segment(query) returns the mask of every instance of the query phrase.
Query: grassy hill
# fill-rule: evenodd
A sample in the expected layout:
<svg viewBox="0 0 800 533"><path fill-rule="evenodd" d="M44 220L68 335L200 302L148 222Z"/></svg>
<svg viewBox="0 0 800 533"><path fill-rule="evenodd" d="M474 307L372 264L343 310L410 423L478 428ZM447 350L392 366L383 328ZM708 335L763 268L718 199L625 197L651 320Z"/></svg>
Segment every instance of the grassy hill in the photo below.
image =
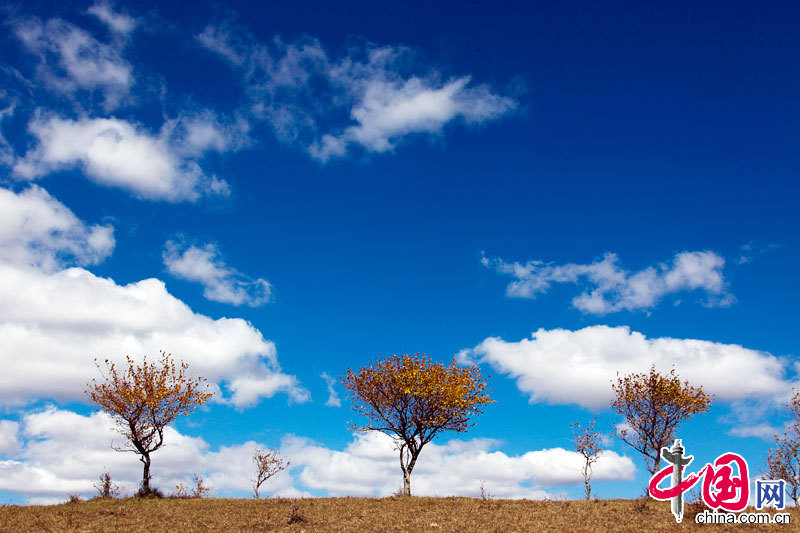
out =
<svg viewBox="0 0 800 533"><path fill-rule="evenodd" d="M84 532L231 531L344 532L374 531L411 532L650 532L693 531L716 532L738 531L783 532L797 531L800 523L800 510L791 509L791 524L721 525L699 525L694 523L694 514L701 507L688 504L683 524L676 524L669 510L669 503L649 500L543 501L454 498L388 497L384 498L328 498L251 500L243 499L97 499L50 506L0 506L0 532L44 531Z"/></svg>

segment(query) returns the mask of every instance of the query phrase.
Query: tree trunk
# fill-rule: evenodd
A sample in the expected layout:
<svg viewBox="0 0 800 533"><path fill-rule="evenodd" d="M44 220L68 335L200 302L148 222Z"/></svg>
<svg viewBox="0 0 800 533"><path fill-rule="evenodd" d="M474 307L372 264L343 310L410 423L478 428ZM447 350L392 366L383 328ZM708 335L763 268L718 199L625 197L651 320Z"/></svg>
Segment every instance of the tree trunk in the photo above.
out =
<svg viewBox="0 0 800 533"><path fill-rule="evenodd" d="M585 485L585 491L586 501L590 500L591 496L591 486L590 481L592 474L592 470L590 460L590 458L585 458L585 462L583 472L584 479Z"/></svg>
<svg viewBox="0 0 800 533"><path fill-rule="evenodd" d="M401 445L399 450L400 454L400 464L403 475L403 496L411 496L410 485L410 477L416 462L420 449L408 450L405 444ZM406 460L406 454L408 454L408 458Z"/></svg>
<svg viewBox="0 0 800 533"><path fill-rule="evenodd" d="M403 473L403 492L404 496L411 496L410 483L410 477L415 465L419 452L419 450L415 450L417 451L411 453L409 459L408 464L404 464L403 460L402 451L401 454L401 466Z"/></svg>
<svg viewBox="0 0 800 533"><path fill-rule="evenodd" d="M143 463L143 475L141 487L140 494L144 496L149 495L151 490L150 487L150 466L151 462L149 454L143 454L140 459Z"/></svg>

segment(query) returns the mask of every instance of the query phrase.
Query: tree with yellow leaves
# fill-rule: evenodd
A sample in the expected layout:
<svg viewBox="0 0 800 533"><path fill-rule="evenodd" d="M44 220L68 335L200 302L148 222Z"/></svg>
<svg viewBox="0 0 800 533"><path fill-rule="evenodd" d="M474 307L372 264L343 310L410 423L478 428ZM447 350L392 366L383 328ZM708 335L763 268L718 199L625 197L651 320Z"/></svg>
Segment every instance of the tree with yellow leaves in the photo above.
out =
<svg viewBox="0 0 800 533"><path fill-rule="evenodd" d="M691 387L687 380L682 384L673 367L667 375L660 374L652 365L649 374L635 373L620 377L612 385L615 397L611 405L617 412L625 417L625 424L621 426L614 425L619 438L644 455L647 470L653 475L659 470L661 449L672 444L675 432L680 424L696 414L708 411L712 398L704 393L702 387Z"/></svg>
<svg viewBox="0 0 800 533"><path fill-rule="evenodd" d="M793 389L793 395L788 404L789 412L794 419L788 424L787 430L782 436L774 434L775 447L770 449L767 459L767 467L766 478L776 480L784 479L786 494L794 501L795 505L800 504L800 389Z"/></svg>
<svg viewBox="0 0 800 533"><path fill-rule="evenodd" d="M110 414L118 424L118 431L129 441L125 447L114 449L136 453L143 464L143 476L139 495L151 495L150 479L151 453L162 447L164 440L164 430L178 415L189 415L212 396L204 378L192 378L186 375L188 365L182 361L176 365L171 355L162 351L158 362L149 363L145 357L141 365L136 365L130 356L126 356L127 368L119 371L115 363L105 360L106 372L94 361L105 381L98 383L94 378L84 391L96 405Z"/></svg>
<svg viewBox="0 0 800 533"><path fill-rule="evenodd" d="M470 417L480 413L483 405L492 403L479 369L475 366L464 368L458 366L454 359L449 366L433 362L424 354L396 355L375 362L354 372L349 367L341 382L353 401L353 409L369 421L364 425L351 428L358 431L379 431L391 436L396 442L400 457L400 464L403 475L403 494L410 497L410 477L422 448L441 431L465 432L471 426Z"/></svg>

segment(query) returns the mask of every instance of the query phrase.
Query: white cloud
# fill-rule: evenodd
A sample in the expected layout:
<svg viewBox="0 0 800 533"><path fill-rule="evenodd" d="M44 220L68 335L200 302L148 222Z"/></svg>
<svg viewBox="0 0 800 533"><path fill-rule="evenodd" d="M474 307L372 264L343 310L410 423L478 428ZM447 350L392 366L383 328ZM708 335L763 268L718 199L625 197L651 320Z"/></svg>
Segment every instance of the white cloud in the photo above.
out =
<svg viewBox="0 0 800 533"><path fill-rule="evenodd" d="M664 296L685 291L703 290L706 297L704 304L710 306L726 306L732 304L735 298L727 292L727 285L722 272L725 262L724 258L710 251L676 253L671 264L662 263L632 273L619 267L616 253L606 253L601 260L596 260L590 264L573 264L555 265L536 260L525 263L509 263L499 258L491 259L482 256L481 262L485 266L517 279L508 285L506 293L509 297L528 298L547 292L553 283L568 283L589 285L587 289L572 300L572 306L586 313L603 314L625 310L652 309Z"/></svg>
<svg viewBox="0 0 800 533"><path fill-rule="evenodd" d="M255 473L255 468L252 459L256 447L263 449L267 446L251 441L240 444L235 444L228 446L221 446L217 451L205 453L197 462L200 468L208 474L207 480L220 494L231 495L252 494L252 479ZM286 497L295 498L312 496L308 491L297 487L295 481L288 470L283 470L268 480L260 489L261 494L276 497Z"/></svg>
<svg viewBox="0 0 800 533"><path fill-rule="evenodd" d="M785 375L791 364L787 359L737 345L690 339L658 338L650 339L625 327L592 326L575 331L560 329L535 331L530 339L508 342L496 337L488 338L474 348L460 352L457 356L462 363L488 363L497 371L517 380L519 390L530 395L531 402L546 402L552 404L576 404L589 408L609 407L612 396L611 383L617 376L635 372L647 372L653 363L660 372L668 372L673 364L682 379L687 379L695 386L702 385L707 393L715 394L717 400L728 402L743 399L760 399L779 402L784 401L793 384Z"/></svg>
<svg viewBox="0 0 800 533"><path fill-rule="evenodd" d="M7 456L16 453L20 446L18 439L19 423L9 420L0 420L0 456Z"/></svg>
<svg viewBox="0 0 800 533"><path fill-rule="evenodd" d="M185 158L197 158L208 152L215 151L221 153L238 150L248 145L250 141L247 135L250 127L248 122L241 116L226 122L211 110L205 110L190 114L184 114L177 118L166 121L159 136L167 139L173 151L178 155Z"/></svg>
<svg viewBox="0 0 800 533"><path fill-rule="evenodd" d="M481 481L485 482L486 489L502 498L543 498L548 496L546 489L560 485L578 484L583 481L581 474L582 459L579 454L559 448L531 451L518 456L510 456L500 451L492 451L499 443L490 439L474 439L465 441L453 439L442 444L433 441L424 447L412 475L412 493L420 496L479 495ZM395 493L402 484L398 455L390 438L382 433L359 434L341 451L333 450L301 438L288 439L282 446L282 452L301 470L297 478L304 486L317 490L323 490L331 496L383 496ZM632 480L634 467L630 458L607 451L595 465L593 480Z"/></svg>
<svg viewBox="0 0 800 533"><path fill-rule="evenodd" d="M241 319L222 318L215 320L194 312L184 303L167 292L163 282L156 279L147 279L126 285L117 285L113 280L98 277L81 268L71 268L51 273L0 263L0 331L0 364L5 370L0 377L0 403L8 405L46 398L64 401L84 401L83 389L86 382L97 375L92 358L119 360L127 353L137 359L143 355L155 356L161 348L188 362L192 371L207 378L216 387L222 387L230 393L227 400L239 408L284 391L295 401L306 401L310 396L294 376L283 374L278 364L274 345L249 323Z"/></svg>
<svg viewBox="0 0 800 533"><path fill-rule="evenodd" d="M88 226L81 221L66 207L41 188L34 185L18 193L0 187L0 260L20 265L30 265L52 270L69 261L82 265L96 264L109 256L114 247L113 228L109 225L96 225Z"/></svg>
<svg viewBox="0 0 800 533"><path fill-rule="evenodd" d="M480 124L500 117L517 107L515 100L497 94L487 85L470 85L470 76L459 76L443 81L440 72L418 65L409 48L364 46L350 48L347 55L332 59L318 41L309 38L288 45L277 38L269 46L256 42L252 36L227 24L209 26L197 37L201 44L243 72L253 113L270 121L280 139L304 145L312 157L324 162L332 158L345 156L352 145L370 152L392 151L400 139L411 134L440 134L446 124L459 120L468 124Z"/></svg>
<svg viewBox="0 0 800 533"><path fill-rule="evenodd" d="M238 35L230 29L229 25L223 24L221 25L208 25L197 37L198 41L206 48L211 51L220 55L231 63L238 66L243 64L248 54L247 45L242 42L238 42Z"/></svg>
<svg viewBox="0 0 800 533"><path fill-rule="evenodd" d="M406 135L416 133L440 134L444 125L459 117L468 123L479 123L497 118L515 106L512 100L494 94L487 86L468 87L470 77L462 77L442 84L415 77L407 79L393 79L385 72L375 73L375 78L364 80L358 79L348 80L352 85L351 90L361 93L349 113L356 124L347 127L339 133L322 135L321 140L311 145L310 150L312 156L322 161L345 155L348 145L357 144L371 152L384 152L393 150L398 139Z"/></svg>
<svg viewBox="0 0 800 533"><path fill-rule="evenodd" d="M168 272L174 276L185 280L197 282L203 285L205 298L214 301L239 305L245 304L253 307L261 305L269 301L271 294L271 286L266 280L259 278L253 279L243 275L233 268L226 265L217 246L209 243L199 247L192 245L187 247L180 243L170 240L165 245L163 260Z"/></svg>
<svg viewBox="0 0 800 533"><path fill-rule="evenodd" d="M326 401L325 405L331 407L341 407L341 401L336 390L335 391L336 379L324 372L320 376L325 382L327 387L328 397Z"/></svg>
<svg viewBox="0 0 800 533"><path fill-rule="evenodd" d="M281 372L273 343L264 339L260 332L245 320L223 318L216 320L194 312L184 303L168 293L162 281L148 279L122 286L80 268L58 269L68 263L97 263L109 254L115 243L109 226L88 227L42 189L34 186L19 194L0 188L0 302L0 368L0 405L20 404L42 398L70 401L84 401L83 387L97 372L92 358L119 360L128 355L138 358L144 355L155 356L161 348L185 360L194 371L207 378L217 390L226 390L228 398L217 395L216 401L228 401L238 407L254 404L261 398L285 391L294 401L307 401L309 394L294 377Z"/></svg>
<svg viewBox="0 0 800 533"><path fill-rule="evenodd" d="M128 35L135 27L137 23L136 19L124 13L114 12L111 2L105 1L95 1L95 3L87 9L88 13L93 15L108 26L111 31L123 37Z"/></svg>
<svg viewBox="0 0 800 533"><path fill-rule="evenodd" d="M134 454L113 451L111 444L123 444L109 416L101 412L86 416L51 407L44 410L26 414L19 425L24 441L11 458L0 462L0 489L27 495L33 500L75 493L90 495L100 473L105 470L130 494L141 479L141 464ZM550 496L549 490L556 486L582 484L582 458L577 453L557 448L528 452L514 457L496 450L497 442L490 439L454 440L429 443L423 450L412 477L412 492L419 495L455 495L478 496L481 482L498 498L542 498ZM341 451L328 448L301 437L286 435L279 452L292 463L290 467L269 480L262 490L273 496L295 497L307 495L312 491L329 495L384 496L394 493L402 482L397 455L390 438L380 433L359 434ZM201 475L218 495L239 495L250 492L253 472L252 454L258 443L252 441L220 447L213 452L202 438L185 436L168 426L165 436L165 446L152 454L154 485L170 492L180 482L188 485L192 472ZM631 480L635 467L630 458L608 451L595 463L593 479L599 481Z"/></svg>
<svg viewBox="0 0 800 533"><path fill-rule="evenodd" d="M135 454L114 451L112 443L118 446L124 443L124 439L115 429L115 423L107 414L100 412L85 416L51 407L45 410L26 414L21 422L25 443L11 459L0 461L0 489L36 497L63 497L72 493L82 493L88 496L95 492L93 485L104 470L110 472L113 482L121 486L125 493L132 495L141 479L142 467ZM168 427L165 433L165 446L153 454L153 468L156 480L168 491L177 483L176 478L184 479L198 466L196 460L208 446L202 439L187 437Z"/></svg>
<svg viewBox="0 0 800 533"><path fill-rule="evenodd" d="M257 366L253 371L237 373L228 378L227 388L234 392L229 402L237 407L250 406L257 404L262 397L270 397L277 392L286 392L293 401L304 402L310 400L310 393L300 385L295 376L283 374L277 369L265 369Z"/></svg>
<svg viewBox="0 0 800 533"><path fill-rule="evenodd" d="M132 65L121 57L121 43L116 41L110 44L102 43L85 31L60 19L52 19L44 22L34 17L14 23L14 32L23 45L39 59L38 74L42 81L51 89L64 94L73 95L79 90L93 91L98 90L103 94L104 100L103 106L107 111L117 108L130 96L130 89L134 82ZM111 13L100 6L108 4L95 4L93 13ZM117 23L121 23L121 19L115 19Z"/></svg>
<svg viewBox="0 0 800 533"><path fill-rule="evenodd" d="M202 195L227 195L230 189L225 181L206 175L193 158L209 150L225 149L229 146L225 132L218 131L214 122L202 115L166 122L159 135L153 135L135 124L116 118L100 119L83 118L76 120L37 117L29 123L29 130L39 143L14 165L14 175L21 179L35 179L58 170L78 166L93 181L102 185L123 188L142 198L172 201L196 200Z"/></svg>

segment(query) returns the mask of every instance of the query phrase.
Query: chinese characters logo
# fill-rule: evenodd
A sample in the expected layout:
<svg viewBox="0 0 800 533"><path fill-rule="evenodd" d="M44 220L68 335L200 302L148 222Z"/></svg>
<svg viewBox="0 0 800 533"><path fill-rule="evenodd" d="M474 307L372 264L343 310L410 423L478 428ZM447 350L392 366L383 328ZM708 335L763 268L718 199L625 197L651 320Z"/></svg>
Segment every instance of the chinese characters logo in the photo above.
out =
<svg viewBox="0 0 800 533"><path fill-rule="evenodd" d="M716 458L713 463L708 463L698 471L685 476L683 470L693 460L693 456L684 456L685 450L681 443L681 439L676 439L672 448L662 448L661 456L669 465L658 471L651 479L649 485L649 494L655 499L661 501L671 500L671 511L679 524L683 519L683 494L702 480L702 498L705 504L712 509L720 509L731 512L740 512L747 507L750 495L750 487L747 462L741 455L731 452L725 453ZM759 510L772 506L781 511L784 506L784 480L756 480L756 505ZM667 488L660 488L661 481L671 476L671 486Z"/></svg>

